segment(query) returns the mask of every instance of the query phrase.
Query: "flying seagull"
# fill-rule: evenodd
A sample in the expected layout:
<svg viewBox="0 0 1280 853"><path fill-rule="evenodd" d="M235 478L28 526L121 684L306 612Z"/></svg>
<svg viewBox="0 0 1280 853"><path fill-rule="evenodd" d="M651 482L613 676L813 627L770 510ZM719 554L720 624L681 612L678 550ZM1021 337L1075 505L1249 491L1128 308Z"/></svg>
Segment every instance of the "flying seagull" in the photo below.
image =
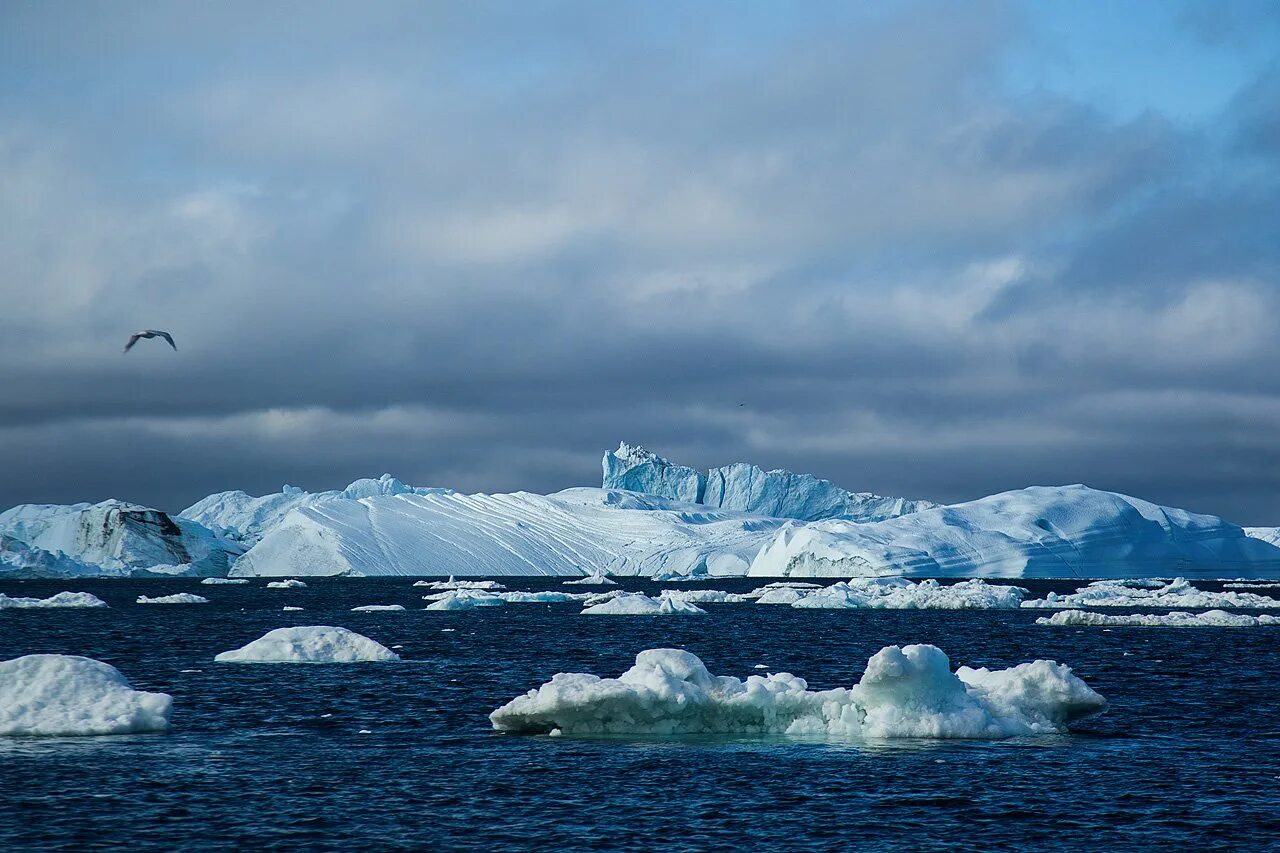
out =
<svg viewBox="0 0 1280 853"><path fill-rule="evenodd" d="M149 329L132 334L122 352L126 353L131 349L140 338L151 338L160 337L164 338L175 351L177 349L172 337L169 332Z"/></svg>

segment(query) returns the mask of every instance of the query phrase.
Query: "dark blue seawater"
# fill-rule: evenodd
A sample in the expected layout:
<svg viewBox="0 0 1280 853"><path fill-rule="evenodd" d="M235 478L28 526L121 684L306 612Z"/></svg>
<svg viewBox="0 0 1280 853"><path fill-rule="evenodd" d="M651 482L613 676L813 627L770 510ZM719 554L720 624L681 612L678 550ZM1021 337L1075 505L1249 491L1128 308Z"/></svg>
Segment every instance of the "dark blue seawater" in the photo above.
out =
<svg viewBox="0 0 1280 853"><path fill-rule="evenodd" d="M753 605L709 605L703 618L581 617L578 605L519 605L462 612L351 613L349 607L373 603L422 604L410 579L322 579L301 590L266 590L262 586L202 586L193 581L5 582L0 593L45 596L64 589L90 591L110 603L111 610L0 611L0 659L40 652L82 654L114 664L140 689L171 693L176 701L171 734L50 740L0 738L0 850L399 849L825 849L1261 849L1280 845L1280 629L1050 628L1033 625L1038 612L820 611ZM1110 700L1110 709L1066 736L987 742L852 742L776 739L574 739L496 734L486 718L492 709L563 670L618 675L643 648L673 646L693 650L716 673L746 677L758 663L804 676L816 690L853 684L870 655L889 643L934 642L958 665L1004 667L1043 656L1065 662ZM400 650L406 663L335 666L213 664L212 657L283 625L343 625ZM204 606L136 606L135 596L195 591L214 601ZM558 581L505 579L512 589L560 588ZM1023 582L1037 590L1071 590L1079 583ZM756 582L722 582L716 588L747 590Z"/></svg>

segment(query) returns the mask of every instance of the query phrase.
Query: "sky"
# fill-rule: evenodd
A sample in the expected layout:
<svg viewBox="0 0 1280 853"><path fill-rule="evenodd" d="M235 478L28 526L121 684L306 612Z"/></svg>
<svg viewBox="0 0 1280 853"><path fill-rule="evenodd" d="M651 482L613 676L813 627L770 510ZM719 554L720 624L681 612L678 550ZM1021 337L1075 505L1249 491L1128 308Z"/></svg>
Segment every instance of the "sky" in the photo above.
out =
<svg viewBox="0 0 1280 853"><path fill-rule="evenodd" d="M0 505L119 498L176 511L211 491L333 488L387 471L411 483L489 492L599 485L601 453L624 439L699 468L741 461L814 473L854 490L953 502L1029 485L1084 483L1251 524L1280 525L1280 6L1272 2L785 2L119 3L0 2ZM152 339L121 355L127 335L145 327L171 330L179 351Z"/></svg>

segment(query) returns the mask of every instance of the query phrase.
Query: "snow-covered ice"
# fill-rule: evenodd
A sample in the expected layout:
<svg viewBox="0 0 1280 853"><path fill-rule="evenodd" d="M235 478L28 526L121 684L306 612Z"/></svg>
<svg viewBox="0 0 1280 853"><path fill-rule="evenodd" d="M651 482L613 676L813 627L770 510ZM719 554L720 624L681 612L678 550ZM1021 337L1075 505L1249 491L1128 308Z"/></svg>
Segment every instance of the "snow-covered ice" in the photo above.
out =
<svg viewBox="0 0 1280 853"><path fill-rule="evenodd" d="M210 585L238 585L251 583L249 579L245 578L208 577L201 580L201 584Z"/></svg>
<svg viewBox="0 0 1280 853"><path fill-rule="evenodd" d="M1280 617L1266 614L1261 615L1233 614L1217 609L1196 613L1177 611L1161 614L1106 614L1075 610L1066 610L1036 619L1036 624L1056 626L1148 627L1252 627L1280 625Z"/></svg>
<svg viewBox="0 0 1280 853"><path fill-rule="evenodd" d="M583 593L570 593L558 591L512 591L495 594L507 603L561 603L585 600L590 595Z"/></svg>
<svg viewBox="0 0 1280 853"><path fill-rule="evenodd" d="M108 664L85 657L55 654L35 654L0 662L0 736L72 736L109 735L164 731L168 729L173 699L166 694L135 691L119 671Z"/></svg>
<svg viewBox="0 0 1280 853"><path fill-rule="evenodd" d="M565 585L586 585L605 586L616 585L616 582L603 573L596 572L580 578L571 579L564 582Z"/></svg>
<svg viewBox="0 0 1280 853"><path fill-rule="evenodd" d="M809 609L1016 609L1028 591L1020 587L990 584L980 579L973 579L946 586L931 578L915 582L902 578L856 578L846 582L840 582L824 588L809 591L791 602L791 607ZM769 593L757 599L757 603L781 603L769 598Z"/></svg>
<svg viewBox="0 0 1280 853"><path fill-rule="evenodd" d="M631 615L654 616L685 615L705 615L706 611L679 598L664 596L655 599L640 593L623 593L597 604L592 604L589 599L581 613L585 615Z"/></svg>
<svg viewBox="0 0 1280 853"><path fill-rule="evenodd" d="M364 605L351 608L352 612L368 612L391 611L404 611L406 608L402 605L394 604L392 605Z"/></svg>
<svg viewBox="0 0 1280 853"><path fill-rule="evenodd" d="M370 638L342 627L324 626L299 626L279 628L271 631L262 637L238 649L220 653L214 659L219 662L266 663L304 663L313 664L391 661L400 660L398 655Z"/></svg>
<svg viewBox="0 0 1280 853"><path fill-rule="evenodd" d="M44 599L29 597L11 597L0 593L0 609L64 608L104 608L108 606L105 602L90 593L80 592L61 592Z"/></svg>
<svg viewBox="0 0 1280 853"><path fill-rule="evenodd" d="M288 612L301 611L305 609L297 606L286 606L281 607L283 612Z"/></svg>
<svg viewBox="0 0 1280 853"><path fill-rule="evenodd" d="M205 604L209 603L209 599L190 593L177 593L169 595L156 597L138 596L135 603L140 604L175 605L184 604Z"/></svg>
<svg viewBox="0 0 1280 853"><path fill-rule="evenodd" d="M660 591L660 597L674 599L688 603L738 603L750 600L742 595L714 589L672 590L665 589Z"/></svg>
<svg viewBox="0 0 1280 853"><path fill-rule="evenodd" d="M1021 606L1025 608L1135 607L1149 607L1175 609L1210 609L1233 608L1267 609L1280 608L1280 600L1252 593L1234 591L1212 592L1198 589L1184 578L1175 578L1167 584L1154 588L1140 587L1107 581L1094 582L1069 594L1047 593L1045 598L1022 602Z"/></svg>
<svg viewBox="0 0 1280 853"><path fill-rule="evenodd" d="M712 675L696 655L677 649L650 649L639 654L633 667L616 679L581 673L563 673L490 713L494 729L513 732L580 734L766 734L882 738L993 738L1063 732L1070 722L1103 709L1106 701L1062 664L1041 660L998 671L962 667L953 674L944 652L930 645L889 646L872 656L860 681L854 687L810 692L806 680L787 673L749 676L746 680Z"/></svg>
<svg viewBox="0 0 1280 853"><path fill-rule="evenodd" d="M504 606L507 602L497 594L483 589L456 589L441 594L424 596L424 600L433 600L425 609L432 611L446 611L467 610L484 607Z"/></svg>
<svg viewBox="0 0 1280 853"><path fill-rule="evenodd" d="M284 580L268 582L266 585L267 588L278 589L289 589L304 588L308 585L300 580L293 578L289 578Z"/></svg>
<svg viewBox="0 0 1280 853"><path fill-rule="evenodd" d="M498 591L507 589L504 585L494 580L458 580L451 574L446 581L417 581L412 586L421 587L437 590L475 590Z"/></svg>

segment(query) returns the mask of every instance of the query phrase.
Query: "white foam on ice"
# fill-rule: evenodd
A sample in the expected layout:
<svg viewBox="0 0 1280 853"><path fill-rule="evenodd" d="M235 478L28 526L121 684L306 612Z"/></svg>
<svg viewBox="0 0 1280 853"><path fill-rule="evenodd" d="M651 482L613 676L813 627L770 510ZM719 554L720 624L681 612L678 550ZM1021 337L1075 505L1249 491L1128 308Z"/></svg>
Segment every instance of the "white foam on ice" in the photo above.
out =
<svg viewBox="0 0 1280 853"><path fill-rule="evenodd" d="M214 659L219 662L260 663L304 663L313 664L394 661L400 659L397 654L368 637L341 627L325 626L299 626L279 628L271 631L262 637L238 649L220 653Z"/></svg>
<svg viewBox="0 0 1280 853"><path fill-rule="evenodd" d="M640 593L624 593L593 605L589 599L581 613L585 615L640 615L644 616L705 615L706 611L679 598L664 596L655 599Z"/></svg>
<svg viewBox="0 0 1280 853"><path fill-rule="evenodd" d="M840 582L821 589L809 591L790 603L792 607L806 609L1016 609L1029 591L1020 587L990 584L978 578L947 585L931 579L914 582L901 578L856 578L846 582ZM766 595L758 599L756 603L779 603Z"/></svg>
<svg viewBox="0 0 1280 853"><path fill-rule="evenodd" d="M1042 599L1021 602L1021 606L1027 608L1133 607L1149 607L1175 609L1210 609L1233 608L1267 609L1280 608L1280 600L1252 593L1232 591L1212 592L1197 588L1184 578L1177 578L1157 588L1136 587L1110 581L1098 581L1078 589L1075 593L1061 594L1050 592Z"/></svg>
<svg viewBox="0 0 1280 853"><path fill-rule="evenodd" d="M209 603L209 599L190 593L177 593L169 595L156 597L138 596L135 603L140 604L174 605L187 604L205 604Z"/></svg>
<svg viewBox="0 0 1280 853"><path fill-rule="evenodd" d="M167 694L136 691L118 670L108 664L85 657L53 654L36 654L0 662L0 736L73 736L108 735L163 731L168 728L173 699Z"/></svg>
<svg viewBox="0 0 1280 853"><path fill-rule="evenodd" d="M1280 617L1266 614L1261 615L1233 614L1217 609L1196 613L1177 611L1164 614L1106 614L1075 610L1064 610L1036 620L1036 624L1058 626L1143 627L1228 627L1232 628L1270 626L1280 625Z"/></svg>
<svg viewBox="0 0 1280 853"><path fill-rule="evenodd" d="M44 599L29 597L10 597L0 593L0 609L84 608L104 608L108 606L105 602L91 594L82 592L61 592Z"/></svg>
<svg viewBox="0 0 1280 853"><path fill-rule="evenodd" d="M616 679L581 673L563 673L490 713L495 730L534 733L676 735L681 734L772 734L872 738L992 738L1064 732L1070 722L1103 709L1106 701L1063 665L1043 659L1000 671L963 668L952 674L947 656L931 645L889 646L872 656L859 683L851 688L809 692L806 680L787 673L753 675L744 680L711 674L697 656L679 649L650 649L639 654L633 667Z"/></svg>

